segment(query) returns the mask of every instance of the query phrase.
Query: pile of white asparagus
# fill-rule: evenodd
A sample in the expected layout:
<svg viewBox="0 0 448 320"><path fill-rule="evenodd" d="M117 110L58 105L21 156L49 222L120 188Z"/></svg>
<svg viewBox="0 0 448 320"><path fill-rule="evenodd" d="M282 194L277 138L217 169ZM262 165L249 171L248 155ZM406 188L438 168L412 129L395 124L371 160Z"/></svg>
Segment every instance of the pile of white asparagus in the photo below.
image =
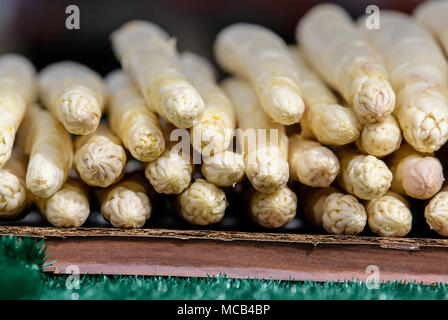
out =
<svg viewBox="0 0 448 320"><path fill-rule="evenodd" d="M0 55L0 219L15 219L34 203L49 223L58 227L80 227L90 214L89 200L95 195L101 206L101 214L116 228L141 228L152 213L152 203L158 193L175 195L176 207L181 217L191 224L203 226L220 222L228 206L227 197L244 178L248 181L244 196L252 221L266 228L279 228L289 223L301 207L308 222L332 234L357 235L368 225L371 231L381 236L403 237L410 232L412 221L408 198L426 200L424 214L428 226L443 236L448 236L448 188L443 188L443 167L434 153L448 141L448 1L422 3L413 16L382 10L379 30L368 30L363 16L356 22L339 6L328 4L315 6L298 23L295 34L298 45L289 46L276 34L262 26L240 23L228 26L216 36L214 51L217 64L231 76L218 83L215 69L209 61L191 52L178 53L175 40L154 23L139 21L128 22L111 35L113 50L122 67L102 79L96 72L76 62L61 62L50 65L37 73L28 59L16 54ZM146 170L125 171L127 162L137 160ZM188 144L180 145L176 138L187 132ZM201 164L192 160L198 154Z"/></svg>

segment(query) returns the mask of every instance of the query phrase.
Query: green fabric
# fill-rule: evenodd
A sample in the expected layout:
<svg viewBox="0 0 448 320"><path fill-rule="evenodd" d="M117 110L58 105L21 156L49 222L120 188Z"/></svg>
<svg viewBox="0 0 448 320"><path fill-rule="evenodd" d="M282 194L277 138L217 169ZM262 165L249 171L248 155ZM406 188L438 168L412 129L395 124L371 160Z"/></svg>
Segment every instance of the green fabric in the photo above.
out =
<svg viewBox="0 0 448 320"><path fill-rule="evenodd" d="M43 267L47 262L43 242L28 238L1 237L0 243L0 298L25 299L448 299L448 285L442 284L429 286L417 284L388 283L380 285L379 289L368 289L366 284L361 282L329 282L325 283L294 281L282 281L247 279L231 279L224 276L205 278L120 276L61 276L49 275L42 272Z"/></svg>

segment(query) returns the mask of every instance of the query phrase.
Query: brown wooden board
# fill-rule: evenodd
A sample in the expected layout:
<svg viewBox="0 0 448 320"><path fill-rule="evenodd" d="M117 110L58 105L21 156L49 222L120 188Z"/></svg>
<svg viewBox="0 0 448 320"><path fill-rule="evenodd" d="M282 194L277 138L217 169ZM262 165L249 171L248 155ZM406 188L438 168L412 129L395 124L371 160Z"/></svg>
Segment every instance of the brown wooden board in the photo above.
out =
<svg viewBox="0 0 448 320"><path fill-rule="evenodd" d="M379 281L384 282L396 280L421 282L425 283L448 282L448 240L441 239L393 238L294 234L195 230L143 229L123 230L109 228L94 228L62 229L46 227L1 226L0 234L45 238L50 260L57 261L44 271L56 273L71 273L69 266L76 266L81 273L98 274L125 274L179 276L204 276L224 274L230 277L243 278L287 279L324 281L329 280L366 280L371 274L365 270L369 265L379 269Z"/></svg>

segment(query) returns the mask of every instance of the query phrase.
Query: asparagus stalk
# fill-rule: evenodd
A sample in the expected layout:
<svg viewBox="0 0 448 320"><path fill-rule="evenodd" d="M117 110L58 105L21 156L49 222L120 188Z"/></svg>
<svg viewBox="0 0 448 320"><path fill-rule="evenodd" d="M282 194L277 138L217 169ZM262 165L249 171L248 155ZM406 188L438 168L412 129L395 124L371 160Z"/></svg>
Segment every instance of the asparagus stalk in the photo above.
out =
<svg viewBox="0 0 448 320"><path fill-rule="evenodd" d="M330 86L339 92L349 104L353 106L355 113L365 122L377 122L391 114L395 106L395 94L388 80L388 76L383 59L362 37L349 15L339 6L332 4L322 4L314 7L302 18L296 29L296 39L302 46L308 60Z"/></svg>
<svg viewBox="0 0 448 320"><path fill-rule="evenodd" d="M430 153L439 149L448 139L448 116L447 81L448 69L446 60L440 48L429 32L424 29L409 17L404 14L382 10L381 15L381 28L377 30L367 30L362 18L359 22L359 27L366 39L382 54L386 61L391 83L397 95L397 103L394 113L400 123L405 140L419 152Z"/></svg>
<svg viewBox="0 0 448 320"><path fill-rule="evenodd" d="M123 68L133 79L137 84L147 104L153 112L157 113L171 123L180 128L190 128L203 112L204 102L196 90L186 79L181 70L178 54L175 47L175 41L163 30L158 26L152 23L143 21L130 21L111 34L111 38L114 51Z"/></svg>
<svg viewBox="0 0 448 320"><path fill-rule="evenodd" d="M303 99L306 105L306 109L301 122L302 129L323 144L330 145L344 145L355 141L360 136L360 124L352 108L345 107L338 103L338 99L313 70L307 65L302 49L291 45L288 49L300 75L300 80L299 84L301 89Z"/></svg>
<svg viewBox="0 0 448 320"><path fill-rule="evenodd" d="M191 142L196 151L206 156L212 156L215 154L226 150L232 140L236 123L234 107L229 99L216 82L215 75L215 71L212 66L207 60L200 56L190 52L184 52L181 56L181 62L182 68L188 79L195 87L203 99L205 104L205 108L204 112L195 122L190 130L191 136Z"/></svg>
<svg viewBox="0 0 448 320"><path fill-rule="evenodd" d="M157 115L148 109L143 99L129 77L122 70L117 70L112 72L106 77L110 98L108 109L110 128L122 141L124 145L137 160L144 162L154 161L161 155L165 148L165 141Z"/></svg>
<svg viewBox="0 0 448 320"><path fill-rule="evenodd" d="M37 105L33 105L28 109L18 134L17 145L25 154L29 155L29 161L26 176L26 187L37 197L48 198L61 188L67 179L72 165L73 157L73 148L71 139L69 134L55 118L47 111L42 109Z"/></svg>
<svg viewBox="0 0 448 320"><path fill-rule="evenodd" d="M233 102L236 111L238 126L238 137L245 156L246 175L256 190L260 192L269 193L275 192L285 186L289 177L289 168L287 160L288 154L288 139L286 135L284 126L274 122L262 111L259 101L254 91L247 81L230 78L221 83L223 88Z"/></svg>
<svg viewBox="0 0 448 320"><path fill-rule="evenodd" d="M273 32L261 26L244 23L239 23L224 28L218 35L215 41L214 50L217 61L225 70L248 78L257 93L264 111L275 121L284 125L290 125L299 121L304 111L304 107L299 86L299 78L292 60L287 51L287 46L281 38Z"/></svg>

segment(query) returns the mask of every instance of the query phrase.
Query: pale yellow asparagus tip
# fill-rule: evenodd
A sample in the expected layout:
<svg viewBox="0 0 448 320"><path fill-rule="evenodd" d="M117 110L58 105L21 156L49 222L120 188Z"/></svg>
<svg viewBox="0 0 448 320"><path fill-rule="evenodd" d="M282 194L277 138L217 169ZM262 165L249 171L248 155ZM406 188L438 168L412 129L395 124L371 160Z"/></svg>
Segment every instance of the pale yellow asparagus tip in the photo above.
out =
<svg viewBox="0 0 448 320"><path fill-rule="evenodd" d="M446 98L436 92L432 92L428 92L417 97L411 106L402 112L398 112L397 116L403 129L403 135L407 142L413 146L417 151L425 153L430 153L438 150L448 140L448 121L447 102Z"/></svg>
<svg viewBox="0 0 448 320"><path fill-rule="evenodd" d="M58 191L50 197L46 199L40 198L36 199L36 204L41 212L51 225L58 227L79 227L84 224L88 217L90 212L89 202L86 193L82 190L80 186L73 184L69 181Z"/></svg>
<svg viewBox="0 0 448 320"><path fill-rule="evenodd" d="M331 150L312 140L302 138L298 135L290 137L289 158L289 164L291 172L291 176L298 179L303 184L314 187L328 187L336 178L339 172L340 167L338 158L336 156Z"/></svg>
<svg viewBox="0 0 448 320"><path fill-rule="evenodd" d="M63 184L66 178L65 172L60 168L60 164L55 163L51 156L41 153L36 153L30 159L26 176L26 183L27 187L36 197L47 198L54 194Z"/></svg>
<svg viewBox="0 0 448 320"><path fill-rule="evenodd" d="M285 187L275 192L270 194L255 192L250 201L250 215L253 220L260 225L266 228L279 228L288 224L296 215L297 203L297 195L287 187Z"/></svg>
<svg viewBox="0 0 448 320"><path fill-rule="evenodd" d="M279 79L275 79L274 85L268 89L263 90L260 98L266 111L273 120L284 125L290 125L299 122L300 118L301 118L305 108L304 103L297 88L291 85L290 81Z"/></svg>
<svg viewBox="0 0 448 320"><path fill-rule="evenodd" d="M156 159L161 155L165 148L165 141L161 132L155 132L147 127L142 126L138 126L131 130L130 130L128 139L129 143L128 147L130 152L133 156L141 161L152 161Z"/></svg>
<svg viewBox="0 0 448 320"><path fill-rule="evenodd" d="M287 161L282 157L278 148L272 146L255 150L247 156L246 167L246 175L255 189L260 192L267 193L271 193L285 186L289 178L289 166Z"/></svg>
<svg viewBox="0 0 448 320"><path fill-rule="evenodd" d="M367 217L364 207L360 204L356 198L350 195L345 195L341 193L335 192L326 197L322 206L322 227L331 234L355 235L363 231L366 225Z"/></svg>
<svg viewBox="0 0 448 320"><path fill-rule="evenodd" d="M408 195L414 198L421 199L428 199L438 192L442 186L444 178L443 173L443 168L439 160L433 157L421 157L407 162L405 167L402 168L402 182L403 188Z"/></svg>
<svg viewBox="0 0 448 320"><path fill-rule="evenodd" d="M398 237L402 237L410 232L412 224L412 214L405 199L396 193L389 192L384 195L376 199L371 200L366 204L366 208L368 216L368 223L371 230L375 233L381 236Z"/></svg>
<svg viewBox="0 0 448 320"><path fill-rule="evenodd" d="M224 114L220 115L216 113L210 114L206 114L200 118L198 122L193 125L191 132L191 139L193 147L199 152L206 156L212 156L216 153L223 151L227 148L230 143L234 133L230 126L222 126L223 118L228 117Z"/></svg>
<svg viewBox="0 0 448 320"><path fill-rule="evenodd" d="M384 194L390 187L392 180L392 174L384 162L371 155L366 156L364 155L359 155L350 161L346 169L342 173L342 178L346 189L349 193L353 194L361 199L370 200L378 197Z"/></svg>
<svg viewBox="0 0 448 320"><path fill-rule="evenodd" d="M229 151L225 151L217 154L212 157L203 159L203 163L201 168L201 172L208 181L220 187L234 186L234 185L242 180L244 176L245 172L245 168L244 159L242 155L234 152Z"/></svg>
<svg viewBox="0 0 448 320"><path fill-rule="evenodd" d="M5 218L13 218L19 214L26 205L26 199L27 195L26 188L24 181L22 181L14 174L8 170L0 169L0 219Z"/></svg>
<svg viewBox="0 0 448 320"><path fill-rule="evenodd" d="M163 110L162 115L178 128L189 128L193 125L195 120L203 113L204 107L204 103L202 99L195 89L189 84L185 82L181 82L179 83L172 83L161 88L160 93L162 99L161 103L162 105L161 110Z"/></svg>
<svg viewBox="0 0 448 320"><path fill-rule="evenodd" d="M150 217L152 209L150 201L147 195L143 192L139 192L135 190L132 190L121 185L118 185L108 192L106 197L102 203L101 208L102 215L115 227L122 228L141 228Z"/></svg>
<svg viewBox="0 0 448 320"><path fill-rule="evenodd" d="M101 107L93 92L89 88L82 86L70 87L61 95L60 102L61 107L57 109L57 117L60 119L66 130L74 134L84 135L95 131L99 124L101 116Z"/></svg>
<svg viewBox="0 0 448 320"><path fill-rule="evenodd" d="M426 221L430 228L442 236L448 236L448 192L445 187L441 192L434 196L425 208L424 214Z"/></svg>
<svg viewBox="0 0 448 320"><path fill-rule="evenodd" d="M94 141L88 142L76 151L74 161L76 165L76 169L83 181L92 186L106 187L116 182L123 175L126 162L126 154L122 146L107 139L97 139Z"/></svg>
<svg viewBox="0 0 448 320"><path fill-rule="evenodd" d="M402 141L402 137L401 130L397 121L394 116L390 115L383 121L374 123L367 123L363 128L360 138L356 142L359 149L364 152L378 157L383 157L392 153L398 149Z"/></svg>
<svg viewBox="0 0 448 320"><path fill-rule="evenodd" d="M187 188L190 184L193 167L190 162L189 158L180 155L176 152L171 152L171 149L168 149L155 161L148 163L145 172L147 178L158 193L171 194L179 194Z"/></svg>
<svg viewBox="0 0 448 320"><path fill-rule="evenodd" d="M221 221L225 213L228 203L224 192L213 184L209 183L202 179L197 179L192 185L179 196L180 214L185 220L192 224L205 226L211 224Z"/></svg>
<svg viewBox="0 0 448 320"><path fill-rule="evenodd" d="M383 78L373 77L369 77L364 80L360 87L356 92L353 101L353 106L358 116L369 122L375 122L383 120L386 117L391 114L395 107L395 102L396 96L389 82Z"/></svg>
<svg viewBox="0 0 448 320"><path fill-rule="evenodd" d="M355 141L360 135L361 127L355 113L352 109L335 104L327 105L316 106L313 112L314 116L310 118L310 126L315 136L319 142L330 145L344 145Z"/></svg>

